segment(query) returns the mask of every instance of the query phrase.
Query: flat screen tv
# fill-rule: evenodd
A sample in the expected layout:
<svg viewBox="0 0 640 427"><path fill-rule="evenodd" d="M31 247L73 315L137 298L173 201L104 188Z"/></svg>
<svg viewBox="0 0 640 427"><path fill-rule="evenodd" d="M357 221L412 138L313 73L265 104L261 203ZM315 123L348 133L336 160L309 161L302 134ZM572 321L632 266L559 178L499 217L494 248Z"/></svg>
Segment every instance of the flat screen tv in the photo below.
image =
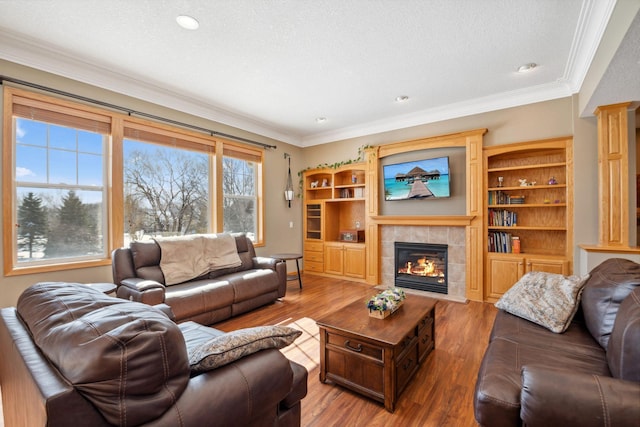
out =
<svg viewBox="0 0 640 427"><path fill-rule="evenodd" d="M428 159L399 163L395 164L383 165L384 188L385 200L389 201L413 199L430 199L450 197L449 157L439 157Z"/></svg>

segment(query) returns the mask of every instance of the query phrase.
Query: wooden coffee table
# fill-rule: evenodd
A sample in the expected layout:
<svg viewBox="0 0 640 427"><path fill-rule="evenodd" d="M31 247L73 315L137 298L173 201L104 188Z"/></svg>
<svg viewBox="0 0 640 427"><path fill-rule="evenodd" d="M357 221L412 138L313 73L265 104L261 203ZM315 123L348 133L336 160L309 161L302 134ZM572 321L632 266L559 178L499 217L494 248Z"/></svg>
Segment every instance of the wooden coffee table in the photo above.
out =
<svg viewBox="0 0 640 427"><path fill-rule="evenodd" d="M403 305L393 314L385 319L378 319L369 317L365 301L357 301L317 321L320 332L320 382L331 381L382 403L389 412L393 412L399 396L435 345L435 307L437 300L409 294Z"/></svg>

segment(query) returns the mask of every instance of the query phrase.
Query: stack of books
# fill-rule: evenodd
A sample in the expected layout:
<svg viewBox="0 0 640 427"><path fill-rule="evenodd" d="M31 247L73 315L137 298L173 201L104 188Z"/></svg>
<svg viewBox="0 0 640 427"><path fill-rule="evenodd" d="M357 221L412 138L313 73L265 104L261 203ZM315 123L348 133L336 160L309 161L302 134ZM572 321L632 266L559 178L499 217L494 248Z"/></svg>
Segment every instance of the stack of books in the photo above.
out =
<svg viewBox="0 0 640 427"><path fill-rule="evenodd" d="M513 238L518 239L519 244L519 239L510 233L504 232L490 232L488 236L488 248L489 252L506 253L514 253L512 244ZM519 254L520 250L518 244L518 250L514 252Z"/></svg>
<svg viewBox="0 0 640 427"><path fill-rule="evenodd" d="M489 209L488 220L488 226L517 226L517 214L518 213L506 210Z"/></svg>

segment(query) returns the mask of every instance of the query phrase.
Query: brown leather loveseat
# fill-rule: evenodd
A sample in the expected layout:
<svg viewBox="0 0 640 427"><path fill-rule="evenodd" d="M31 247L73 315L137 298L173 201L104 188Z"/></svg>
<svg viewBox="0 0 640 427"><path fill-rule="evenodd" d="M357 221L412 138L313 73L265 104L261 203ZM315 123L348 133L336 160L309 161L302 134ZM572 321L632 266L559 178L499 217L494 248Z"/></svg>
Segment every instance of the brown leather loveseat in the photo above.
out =
<svg viewBox="0 0 640 427"><path fill-rule="evenodd" d="M497 314L489 342L478 375L474 400L475 418L481 426L499 427L504 426L598 426L637 427L640 422L640 265L625 259L608 259L593 269L583 288L579 310L564 333L554 333L544 327L501 310Z"/></svg>
<svg viewBox="0 0 640 427"><path fill-rule="evenodd" d="M193 322L175 323L160 309L144 304L111 297L81 284L57 283L39 283L29 288L20 296L17 306L0 310L0 379L5 426L136 426L199 427L216 425L225 426L300 426L300 402L307 392L307 372L304 367L288 360L275 346L266 346L248 355L235 355L219 366L202 371L194 370L192 351L215 339L233 335L236 331L225 333Z"/></svg>
<svg viewBox="0 0 640 427"><path fill-rule="evenodd" d="M177 321L191 320L207 326L272 302L286 295L286 265L283 261L265 257L257 257L251 240L243 235L223 235L190 235L172 239L132 242L128 248L120 248L113 251L112 256L113 281L117 286L117 297L152 305L165 303L171 307ZM216 254L206 254L212 249L220 246L217 242L227 242L236 239L232 251L215 268L213 258ZM173 269L173 280L169 280L169 268ZM235 256L235 264L231 264L227 258Z"/></svg>

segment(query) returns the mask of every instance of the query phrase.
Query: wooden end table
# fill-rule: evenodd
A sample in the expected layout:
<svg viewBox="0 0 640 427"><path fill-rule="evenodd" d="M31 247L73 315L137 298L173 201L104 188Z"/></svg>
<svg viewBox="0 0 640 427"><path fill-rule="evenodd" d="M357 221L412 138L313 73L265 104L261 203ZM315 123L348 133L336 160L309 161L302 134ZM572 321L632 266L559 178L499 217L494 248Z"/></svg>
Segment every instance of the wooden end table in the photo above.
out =
<svg viewBox="0 0 640 427"><path fill-rule="evenodd" d="M297 277L299 284L299 288L302 289L302 284L300 272L299 264L298 260L303 258L302 254L292 253L280 253L276 254L271 254L271 258L277 259L285 261L291 260L295 260L296 264L297 272ZM287 276L287 280L295 280L295 277L291 279Z"/></svg>
<svg viewBox="0 0 640 427"><path fill-rule="evenodd" d="M320 332L320 382L331 381L382 403L389 412L393 412L399 396L417 371L420 365L435 347L435 307L437 300L415 295L408 295L403 305L393 314L385 319L378 319L369 317L365 301L357 301L317 321Z"/></svg>

